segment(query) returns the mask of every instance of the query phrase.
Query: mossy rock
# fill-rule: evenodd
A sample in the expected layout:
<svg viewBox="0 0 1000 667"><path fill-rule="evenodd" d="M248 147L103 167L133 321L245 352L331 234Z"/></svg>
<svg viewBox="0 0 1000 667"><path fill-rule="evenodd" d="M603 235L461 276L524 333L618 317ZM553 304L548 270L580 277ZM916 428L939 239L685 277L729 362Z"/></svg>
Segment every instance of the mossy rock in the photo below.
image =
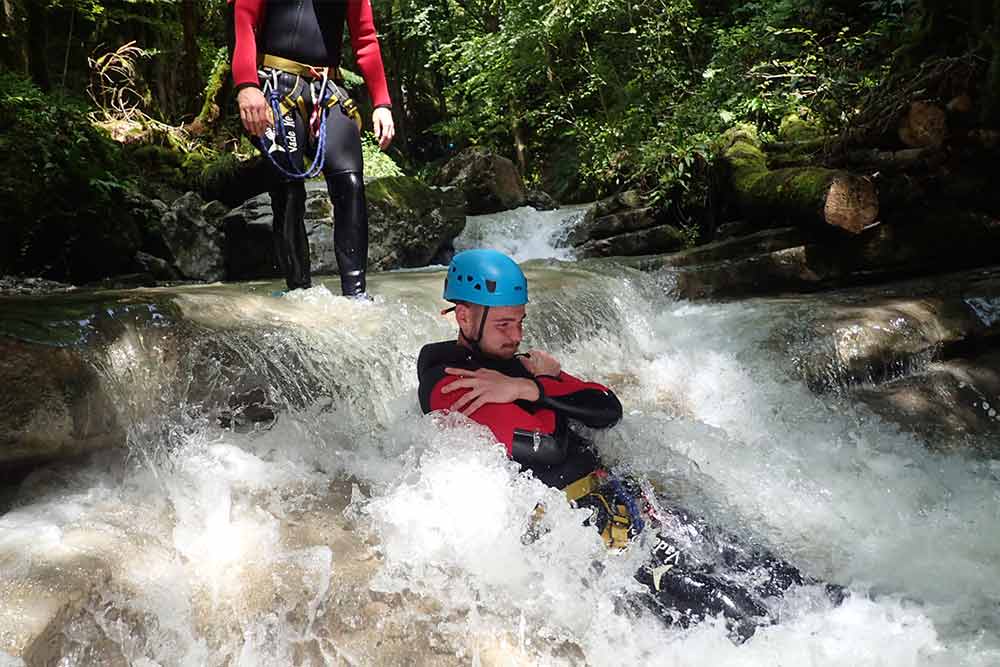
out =
<svg viewBox="0 0 1000 667"><path fill-rule="evenodd" d="M395 176L377 179L370 182L366 185L366 196L370 206L384 204L400 209L415 211L425 209L428 202L435 200L437 196L437 191L433 190L421 180L414 177L402 176Z"/></svg>
<svg viewBox="0 0 1000 667"><path fill-rule="evenodd" d="M779 137L782 141L791 142L802 142L811 141L822 138L824 134L823 130L816 124L796 114L790 114L782 119L778 132Z"/></svg>

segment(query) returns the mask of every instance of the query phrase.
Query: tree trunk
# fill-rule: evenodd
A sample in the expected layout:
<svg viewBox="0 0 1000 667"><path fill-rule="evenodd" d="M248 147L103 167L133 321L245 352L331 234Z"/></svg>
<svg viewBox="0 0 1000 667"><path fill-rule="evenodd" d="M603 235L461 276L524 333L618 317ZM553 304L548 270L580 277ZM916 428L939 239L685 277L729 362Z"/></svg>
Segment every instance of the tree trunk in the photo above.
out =
<svg viewBox="0 0 1000 667"><path fill-rule="evenodd" d="M183 37L181 64L181 86L182 92L191 108L201 92L200 83L199 50L196 38L198 19L198 4L193 0L182 0L180 8Z"/></svg>
<svg viewBox="0 0 1000 667"><path fill-rule="evenodd" d="M410 134L408 124L407 101L404 97L402 84L404 68L403 60L405 49L402 44L402 39L398 30L394 30L390 34L388 43L389 61L390 68L388 85L393 105L393 113L396 124L396 143L406 151L409 147L409 138ZM385 23L391 25L393 20L392 9L392 3L386 3L386 10ZM412 87L407 88L412 91Z"/></svg>
<svg viewBox="0 0 1000 667"><path fill-rule="evenodd" d="M37 1L28 1L27 6L28 40L27 48L28 52L28 69L33 80L42 90L48 90L51 86L49 75L47 56L48 51L47 44L46 18L44 10Z"/></svg>
<svg viewBox="0 0 1000 667"><path fill-rule="evenodd" d="M512 122L513 126L513 134L517 165L523 178L527 176L528 159L527 152L527 145L524 133L524 128L523 124L519 118L515 118Z"/></svg>
<svg viewBox="0 0 1000 667"><path fill-rule="evenodd" d="M856 234L873 225L878 217L878 198L871 180L843 171L812 167L803 167L769 170L758 139L753 131L737 129L727 132L722 147L722 157L731 169L730 183L741 215L761 226L772 227L785 223L797 224L818 223Z"/></svg>
<svg viewBox="0 0 1000 667"><path fill-rule="evenodd" d="M28 73L28 56L23 38L24 30L21 24L23 20L13 0L3 0L0 9L0 34L3 38L0 42L0 65L12 72Z"/></svg>
<svg viewBox="0 0 1000 667"><path fill-rule="evenodd" d="M994 0L993 5L992 27L986 38L991 51L990 62L987 72L984 88L984 102L982 106L980 119L984 124L991 125L1000 124L1000 0Z"/></svg>

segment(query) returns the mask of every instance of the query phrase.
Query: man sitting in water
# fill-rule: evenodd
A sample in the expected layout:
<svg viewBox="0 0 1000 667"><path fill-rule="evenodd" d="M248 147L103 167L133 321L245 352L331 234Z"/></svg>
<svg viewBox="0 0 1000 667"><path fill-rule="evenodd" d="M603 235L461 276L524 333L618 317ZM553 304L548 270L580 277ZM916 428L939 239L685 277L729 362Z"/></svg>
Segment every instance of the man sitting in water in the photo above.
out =
<svg viewBox="0 0 1000 667"><path fill-rule="evenodd" d="M513 259L493 250L470 250L454 255L445 279L444 298L452 304L459 329L457 339L426 345L418 357L419 397L423 413L439 410L459 411L487 427L506 448L509 456L547 485L564 489L570 501L594 511L589 522L597 527L609 546L622 548L650 522L659 529L659 542L635 578L649 588L648 605L668 622L686 625L706 616L724 614L735 640L741 641L752 635L757 625L773 621L761 598L779 595L791 585L805 583L797 569L763 551L747 551L730 538L715 533L680 509L662 509L630 479L616 479L605 470L593 445L569 427L571 418L591 428L610 428L622 418L622 406L610 388L569 375L551 354L537 350L519 354L528 295L527 279ZM684 544L715 556L717 563L697 562L668 534L667 526L682 527ZM721 574L723 568L736 575L747 572L756 581L751 591Z"/></svg>

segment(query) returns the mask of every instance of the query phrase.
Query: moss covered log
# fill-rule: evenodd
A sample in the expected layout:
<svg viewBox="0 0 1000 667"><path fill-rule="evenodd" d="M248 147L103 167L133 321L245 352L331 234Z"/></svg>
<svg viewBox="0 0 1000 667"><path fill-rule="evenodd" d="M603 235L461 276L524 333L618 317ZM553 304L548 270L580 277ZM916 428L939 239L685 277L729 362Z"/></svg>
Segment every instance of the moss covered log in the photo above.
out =
<svg viewBox="0 0 1000 667"><path fill-rule="evenodd" d="M843 171L814 167L799 167L770 170L755 129L741 125L726 132L717 148L719 155L729 169L729 180L737 206L744 217L764 227L773 227L782 224L805 224L818 223L839 228L855 234L872 225L878 217L878 201L875 189L870 180Z"/></svg>

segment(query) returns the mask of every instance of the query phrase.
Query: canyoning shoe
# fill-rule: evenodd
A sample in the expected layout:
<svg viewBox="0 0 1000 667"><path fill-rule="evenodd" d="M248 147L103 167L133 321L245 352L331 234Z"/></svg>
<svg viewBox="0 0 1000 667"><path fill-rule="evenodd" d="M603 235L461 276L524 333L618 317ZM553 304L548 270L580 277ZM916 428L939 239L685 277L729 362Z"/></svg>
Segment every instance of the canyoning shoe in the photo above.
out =
<svg viewBox="0 0 1000 667"><path fill-rule="evenodd" d="M276 298L280 298L284 297L287 293L287 291L285 290L275 290L270 293L270 297Z"/></svg>
<svg viewBox="0 0 1000 667"><path fill-rule="evenodd" d="M365 291L361 291L363 292L347 295L343 295L347 298L353 301L363 303L374 303L374 298Z"/></svg>

